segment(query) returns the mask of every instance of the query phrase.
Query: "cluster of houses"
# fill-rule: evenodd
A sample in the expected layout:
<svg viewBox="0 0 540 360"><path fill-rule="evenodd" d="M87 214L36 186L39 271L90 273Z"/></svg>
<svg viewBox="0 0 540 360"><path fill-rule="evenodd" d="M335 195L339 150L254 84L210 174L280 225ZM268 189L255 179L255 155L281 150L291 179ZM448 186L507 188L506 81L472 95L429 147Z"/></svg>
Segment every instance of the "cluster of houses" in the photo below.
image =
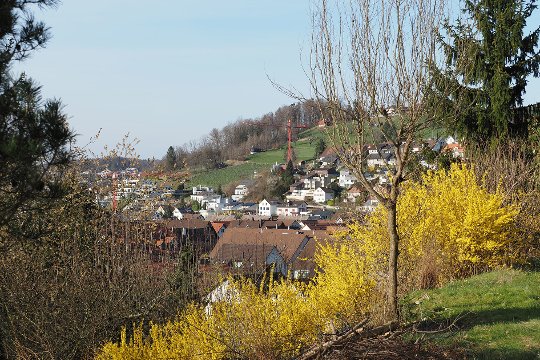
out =
<svg viewBox="0 0 540 360"><path fill-rule="evenodd" d="M122 170L112 171L107 169L97 172L87 170L81 173L82 177L86 182L89 188L96 192L97 200L102 207L111 207L114 202L118 203L123 201L122 208L136 213L145 214L143 217L151 218L158 207L156 204L163 204L173 199L179 198L185 194L183 190L174 189L170 186L162 185L152 177L140 172L137 168L130 167Z"/></svg>
<svg viewBox="0 0 540 360"><path fill-rule="evenodd" d="M149 223L153 227L150 235L152 245L149 250L154 261L158 261L166 256L175 256L186 249L197 258L200 273L216 266L227 272L256 276L270 269L284 276L290 276L300 280L313 277L315 269L314 256L318 244L326 244L334 242L334 233L344 227L342 218L327 220L303 220L268 218L261 217L222 221L207 221L197 214L191 214L180 220L162 220Z"/></svg>
<svg viewBox="0 0 540 360"><path fill-rule="evenodd" d="M281 218L296 217L309 218L317 209L328 205L332 208L339 208L335 202L336 190L340 193L340 201L356 204L356 210L364 212L373 211L378 204L377 200L369 197L364 189L358 183L358 179L351 170L341 165L337 156L329 151L325 151L319 160L320 167L311 169L304 175L295 175L295 181L283 196L285 200L265 199L258 203L244 201L245 197L253 190L254 181L250 180L243 181L235 188L234 193L229 197L216 193L212 188L204 186L193 187L190 196L190 200L199 204L199 212L205 219L221 215L243 215L276 216ZM366 145L366 155L367 171L363 173L366 179L377 186L384 187L389 184L388 167L395 165L395 156L391 146L385 142L377 145ZM454 157L463 157L463 147L451 137L413 144L412 152L417 153L426 148L439 152L448 152ZM174 216L181 219L180 211L175 208ZM422 165L429 167L435 166L422 160ZM163 209L158 209L159 213L163 214ZM279 169L280 165L276 163L275 168Z"/></svg>
<svg viewBox="0 0 540 360"><path fill-rule="evenodd" d="M366 212L372 211L378 204L376 199L370 198L362 187L358 185L358 180L353 171L341 165L337 156L328 149L318 159L319 167L307 170L303 163L299 166L300 170L295 176L295 181L283 196L284 200L266 199L258 203L245 201L246 196L252 192L255 184L253 180L246 180L237 185L230 197L215 192L212 188L205 186L197 186L186 191L160 186L157 182L144 176L135 168L129 168L119 171L104 170L93 175L98 187L105 188L112 186L113 192L99 194L99 201L104 207L125 200L122 205L140 214L145 214L141 218L157 220L171 215L166 209L173 204L178 203L177 199L189 196L191 204L198 203L198 213L207 219L222 216L238 217L244 215L253 215L271 217L308 219L325 211L324 207L337 210L342 202L353 204L357 211ZM395 157L391 146L386 143L367 145L365 149L367 170L364 174L367 180L384 188L388 183L388 167L395 165ZM413 145L412 152L419 152L426 148L439 152L446 152L455 157L463 157L464 149L454 138L449 137L436 140L429 140ZM187 209L172 206L172 218L182 220ZM433 165L421 160L422 165L429 167ZM275 164L273 168L279 170L282 164Z"/></svg>
<svg viewBox="0 0 540 360"><path fill-rule="evenodd" d="M335 155L323 153L320 166L295 177L295 181L284 196L284 200L263 199L259 202L244 202L244 198L253 190L253 181L241 182L230 197L216 193L211 187L195 186L189 192L190 201L199 203L200 210L196 213L188 209L175 208L166 216L165 206L159 206L152 220L144 220L150 234L149 250L153 259L158 262L166 256L175 256L187 248L196 256L199 272L217 266L228 272L255 275L270 269L277 273L297 279L310 279L315 273L314 255L318 245L336 242L336 233L344 230L344 219L335 214L336 206L326 206L335 196L335 188L341 189L341 200L354 203L357 210L366 212L373 211L378 205L377 201L366 196L365 191L357 185L357 179L352 171L340 165ZM387 144L367 146L367 163L369 170L364 174L370 181L384 187L388 181L385 169L395 161ZM158 191L155 187L136 176L124 176L117 182L123 194L135 194L142 197L150 196ZM419 152L425 145L436 151L447 151L455 157L463 157L463 149L452 137L441 140L414 146L412 151ZM161 189L160 194L161 198L164 193L174 195L173 189Z"/></svg>

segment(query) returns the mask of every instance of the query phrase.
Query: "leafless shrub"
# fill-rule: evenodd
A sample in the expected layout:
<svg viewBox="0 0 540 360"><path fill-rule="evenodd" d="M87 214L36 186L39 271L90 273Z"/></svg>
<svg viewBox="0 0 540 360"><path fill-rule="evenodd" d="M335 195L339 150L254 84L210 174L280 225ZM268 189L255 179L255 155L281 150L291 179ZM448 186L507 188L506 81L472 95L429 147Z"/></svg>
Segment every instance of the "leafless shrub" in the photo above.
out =
<svg viewBox="0 0 540 360"><path fill-rule="evenodd" d="M164 255L156 263L149 251L153 246L150 234L154 228L145 224L126 220L127 213L115 213L97 204L96 195L79 177L79 169L74 166L64 179L68 194L46 212L37 211L32 214L33 221L16 225L25 229L20 236L12 236L5 244L0 260L0 356L9 359L84 359L93 357L93 351L106 340L116 338L124 326L130 327L134 323L161 322L177 314L183 303L192 300L196 292L194 278L197 270L195 258ZM0 227L0 234L4 240L4 229Z"/></svg>

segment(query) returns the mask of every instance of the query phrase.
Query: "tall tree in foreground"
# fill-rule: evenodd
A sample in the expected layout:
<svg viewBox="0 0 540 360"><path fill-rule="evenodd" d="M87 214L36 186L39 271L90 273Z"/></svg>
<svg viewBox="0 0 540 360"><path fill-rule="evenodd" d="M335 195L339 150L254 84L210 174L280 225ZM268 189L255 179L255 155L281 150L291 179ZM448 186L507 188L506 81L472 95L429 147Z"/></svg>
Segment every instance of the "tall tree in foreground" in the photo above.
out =
<svg viewBox="0 0 540 360"><path fill-rule="evenodd" d="M365 189L386 208L389 247L388 262L388 318L395 319L398 315L398 247L400 239L397 229L397 204L402 184L407 178L406 166L411 160L411 145L421 132L435 120L438 103L428 101L432 78L428 68L435 65L437 30L443 16L444 7L443 0L361 0L333 2L322 0L313 17L313 28L311 58L311 82L314 94L334 125L328 129L330 142L345 165L351 169ZM376 129L381 131L385 140L392 145L395 157L395 165L387 164L391 185L387 188L378 188L366 179L366 146ZM394 108L395 112L389 111L390 106Z"/></svg>
<svg viewBox="0 0 540 360"><path fill-rule="evenodd" d="M39 221L40 216L35 216L38 210L43 210L55 200L64 195L61 184L64 171L72 159L71 142L75 136L68 127L66 116L63 112L61 103L56 100L42 100L40 87L23 74L16 79L9 71L13 63L26 59L32 51L45 45L50 33L43 23L35 21L29 8L35 5L46 7L55 6L56 0L13 0L1 2L0 9L0 235L0 246L5 245L4 241L7 237L3 232L13 233L26 229L25 223ZM40 234L31 234L31 238L35 239Z"/></svg>
<svg viewBox="0 0 540 360"><path fill-rule="evenodd" d="M445 67L434 69L438 88L447 88L450 83L454 89L443 112L460 114L448 123L471 142L483 146L511 138L526 138L528 133L528 118L520 115L523 105L523 96L526 90L527 78L532 75L538 78L539 72L540 54L537 46L540 33L540 27L524 36L527 21L536 7L536 0L469 0L464 2L463 18L457 19L453 26L447 23L444 28L446 33L440 40L446 59ZM465 101L472 106L462 106Z"/></svg>

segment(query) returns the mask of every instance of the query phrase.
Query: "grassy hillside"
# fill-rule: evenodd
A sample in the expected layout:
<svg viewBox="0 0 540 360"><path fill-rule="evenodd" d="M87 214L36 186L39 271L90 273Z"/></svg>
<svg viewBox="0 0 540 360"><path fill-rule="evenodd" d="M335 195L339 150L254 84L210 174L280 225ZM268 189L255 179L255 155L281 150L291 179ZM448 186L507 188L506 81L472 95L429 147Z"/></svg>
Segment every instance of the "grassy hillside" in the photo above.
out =
<svg viewBox="0 0 540 360"><path fill-rule="evenodd" d="M191 180L187 182L187 186L198 186L196 185L210 186L216 188L220 185L224 185L244 179L251 179L255 171L260 171L265 168L263 165L250 162L246 162L241 164L227 167L220 169L210 170L212 171L197 172L192 175Z"/></svg>
<svg viewBox="0 0 540 360"><path fill-rule="evenodd" d="M272 164L279 163L284 163L284 154L286 150L287 144L285 144L278 149L270 150L249 156L243 164L227 166L227 168L208 171L194 171L191 179L188 183L187 186L206 185L216 187L219 185L225 185L229 183L251 178L254 171L262 172L260 171L270 170ZM316 141L321 138L325 140L328 146L329 143L326 132L316 127L298 133L298 141L294 142L293 145L298 161L305 160L312 160L314 156Z"/></svg>
<svg viewBox="0 0 540 360"><path fill-rule="evenodd" d="M413 292L403 302L404 315L410 320L424 320L426 332L422 334L438 344L447 345L456 345L465 349L470 358L483 359L540 359L540 272L525 272L514 270L499 270L452 283L440 289ZM455 326L444 332L434 332L438 325L447 326L455 322Z"/></svg>
<svg viewBox="0 0 540 360"><path fill-rule="evenodd" d="M233 182L251 178L253 175L254 171L261 172L261 171L270 170L272 165L276 163L284 163L284 156L287 144L275 150L271 150L252 155L243 163L236 165L232 165L222 169L218 169L207 171L194 172L190 180L187 184L188 186L205 185L216 187L219 185L225 185ZM305 160L310 160L314 158L315 146L315 139L325 135L319 129L313 128L299 134L299 140L293 143L293 147L298 161Z"/></svg>

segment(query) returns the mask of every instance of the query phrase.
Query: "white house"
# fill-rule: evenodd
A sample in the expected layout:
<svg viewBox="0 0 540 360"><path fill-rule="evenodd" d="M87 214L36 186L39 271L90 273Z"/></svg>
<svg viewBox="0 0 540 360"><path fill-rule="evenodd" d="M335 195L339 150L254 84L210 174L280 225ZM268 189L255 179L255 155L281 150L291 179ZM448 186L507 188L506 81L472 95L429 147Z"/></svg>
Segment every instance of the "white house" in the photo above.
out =
<svg viewBox="0 0 540 360"><path fill-rule="evenodd" d="M422 151L424 147L424 144L419 142L413 142L411 146L411 152L414 153L418 153Z"/></svg>
<svg viewBox="0 0 540 360"><path fill-rule="evenodd" d="M225 213L229 213L236 212L241 210L241 203L229 203L231 204L226 204L222 207L221 211Z"/></svg>
<svg viewBox="0 0 540 360"><path fill-rule="evenodd" d="M290 203L279 205L277 208L277 213L278 217L283 217L300 216L303 212L307 211L307 204L304 202L300 202L296 203L292 202L288 202Z"/></svg>
<svg viewBox="0 0 540 360"><path fill-rule="evenodd" d="M376 145L372 144L370 144L366 146L368 154L378 154L379 152L379 151Z"/></svg>
<svg viewBox="0 0 540 360"><path fill-rule="evenodd" d="M264 199L259 203L258 210L258 215L265 216L273 216L277 215L277 207L281 204L277 201L268 201Z"/></svg>
<svg viewBox="0 0 540 360"><path fill-rule="evenodd" d="M363 196L363 195L365 191L363 188L357 186L353 186L347 191L347 195L346 200L349 202L356 202L356 199L359 197Z"/></svg>
<svg viewBox="0 0 540 360"><path fill-rule="evenodd" d="M349 169L344 168L340 170L340 172L338 182L339 186L346 189L350 188L353 184L357 182L358 180L355 175L353 175Z"/></svg>
<svg viewBox="0 0 540 360"><path fill-rule="evenodd" d="M174 217L180 220L183 219L183 215L178 208L174 207L173 214L172 212L173 217Z"/></svg>
<svg viewBox="0 0 540 360"><path fill-rule="evenodd" d="M212 188L199 185L200 186L193 187L192 190L192 194L195 195L203 193L214 193L214 191Z"/></svg>
<svg viewBox="0 0 540 360"><path fill-rule="evenodd" d="M239 184L236 188L235 187L234 194L231 196L233 200L237 201L241 201L248 193L249 191L247 185L243 184Z"/></svg>
<svg viewBox="0 0 540 360"><path fill-rule="evenodd" d="M320 187L314 191L313 196L313 200L318 203L325 203L329 200L333 199L334 198L334 194L333 190L328 189Z"/></svg>
<svg viewBox="0 0 540 360"><path fill-rule="evenodd" d="M200 193L196 195L191 195L190 197L192 201L196 201L201 204L201 206L205 205L206 204L212 203L214 207L218 205L217 204L221 203L221 195L218 195L214 193Z"/></svg>
<svg viewBox="0 0 540 360"><path fill-rule="evenodd" d="M304 201L309 197L313 198L313 194L314 190L312 189L305 189L301 188L303 189L295 189L290 192L290 194L286 195L286 199L289 201Z"/></svg>
<svg viewBox="0 0 540 360"><path fill-rule="evenodd" d="M379 204L379 201L375 199L370 198L361 206L360 210L364 212L373 212Z"/></svg>
<svg viewBox="0 0 540 360"><path fill-rule="evenodd" d="M366 158L367 165L370 167L386 166L387 165L395 166L396 162L395 156L391 153L381 153L379 154L369 154Z"/></svg>
<svg viewBox="0 0 540 360"><path fill-rule="evenodd" d="M249 202L250 203L239 203L238 206L239 211L240 211L247 214L256 214L258 209L258 204Z"/></svg>
<svg viewBox="0 0 540 360"><path fill-rule="evenodd" d="M206 209L208 210L212 210L216 212L218 212L222 210L223 206L227 203L226 198L222 198L219 194L214 196L210 197L205 201L201 202L202 206L205 202L206 204Z"/></svg>

